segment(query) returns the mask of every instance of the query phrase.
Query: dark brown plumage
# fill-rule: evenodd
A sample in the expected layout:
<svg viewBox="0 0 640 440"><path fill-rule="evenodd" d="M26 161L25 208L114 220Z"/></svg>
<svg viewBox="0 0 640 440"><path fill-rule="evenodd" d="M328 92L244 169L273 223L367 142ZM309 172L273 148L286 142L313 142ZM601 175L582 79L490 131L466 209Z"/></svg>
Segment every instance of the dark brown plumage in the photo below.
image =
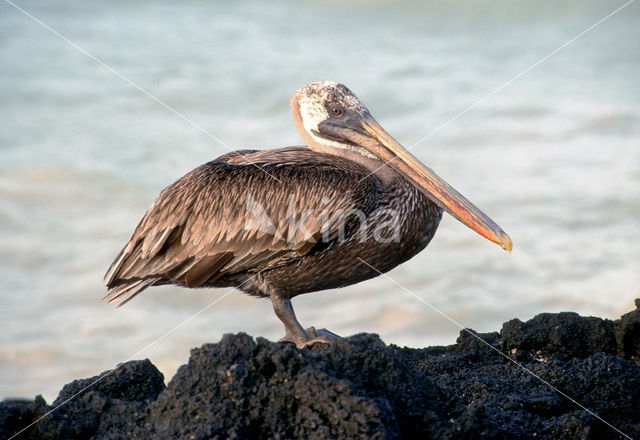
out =
<svg viewBox="0 0 640 440"><path fill-rule="evenodd" d="M112 264L105 277L108 290L107 301L125 303L151 285L174 284L187 287L236 287L252 295L270 297L277 315L284 322L288 340L302 346L327 339L327 334L305 331L295 319L290 299L299 294L352 284L377 276L412 257L428 244L437 229L444 207L458 218L467 214L431 195L414 176L392 163L385 165L381 149L397 152L395 144L376 131L377 125L370 130L360 128L375 123L359 100L342 85L326 82L312 84L298 91L291 100L296 124L309 146L260 151L245 150L227 154L195 169L162 191L136 228L130 240ZM471 213L481 219L483 214Z"/></svg>

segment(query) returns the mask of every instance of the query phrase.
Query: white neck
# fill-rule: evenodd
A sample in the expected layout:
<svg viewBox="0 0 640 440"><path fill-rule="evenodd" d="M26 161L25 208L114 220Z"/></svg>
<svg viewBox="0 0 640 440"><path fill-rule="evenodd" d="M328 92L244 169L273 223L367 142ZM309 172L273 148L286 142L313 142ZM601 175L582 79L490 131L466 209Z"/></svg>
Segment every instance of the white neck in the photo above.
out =
<svg viewBox="0 0 640 440"><path fill-rule="evenodd" d="M295 125L298 131L309 148L314 151L330 154L348 159L361 165L374 174L384 182L388 183L400 177L400 174L395 171L392 166L372 155L368 157L354 150L349 149L319 142L306 130L300 113L299 104L294 94L290 102Z"/></svg>

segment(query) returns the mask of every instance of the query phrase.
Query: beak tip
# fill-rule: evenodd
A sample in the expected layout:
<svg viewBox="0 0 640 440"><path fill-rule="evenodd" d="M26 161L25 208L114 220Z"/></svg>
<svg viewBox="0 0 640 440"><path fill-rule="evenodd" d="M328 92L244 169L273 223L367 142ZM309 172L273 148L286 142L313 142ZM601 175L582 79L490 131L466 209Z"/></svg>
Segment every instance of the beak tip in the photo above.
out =
<svg viewBox="0 0 640 440"><path fill-rule="evenodd" d="M512 242L509 236L505 233L502 233L500 239L500 246L505 250L510 253L512 250Z"/></svg>

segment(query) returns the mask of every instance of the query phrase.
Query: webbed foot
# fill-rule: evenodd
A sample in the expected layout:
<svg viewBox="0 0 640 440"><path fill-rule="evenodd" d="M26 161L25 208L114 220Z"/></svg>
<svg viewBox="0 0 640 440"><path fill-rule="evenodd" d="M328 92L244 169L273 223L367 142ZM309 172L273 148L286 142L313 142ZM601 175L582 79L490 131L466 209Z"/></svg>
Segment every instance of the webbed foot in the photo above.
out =
<svg viewBox="0 0 640 440"><path fill-rule="evenodd" d="M295 343L298 348L303 348L318 343L328 343L335 339L339 338L339 336L325 329L316 329L312 327L306 330L300 325L295 316L290 300L276 295L271 295L272 304L275 312L278 317L283 323L285 327L286 335L278 342L290 342Z"/></svg>
<svg viewBox="0 0 640 440"><path fill-rule="evenodd" d="M297 347L301 349L305 347L310 346L316 343L328 343L341 337L325 329L315 329L315 327L311 327L306 330L304 335L286 335L278 341L281 342L290 342L295 343Z"/></svg>

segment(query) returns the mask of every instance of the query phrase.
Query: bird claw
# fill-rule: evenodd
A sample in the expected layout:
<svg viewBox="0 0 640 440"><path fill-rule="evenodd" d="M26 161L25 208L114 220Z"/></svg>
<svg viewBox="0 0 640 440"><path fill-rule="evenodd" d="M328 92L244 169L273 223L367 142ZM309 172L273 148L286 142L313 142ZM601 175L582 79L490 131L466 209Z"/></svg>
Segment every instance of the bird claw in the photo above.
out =
<svg viewBox="0 0 640 440"><path fill-rule="evenodd" d="M311 327L305 330L306 337L296 337L288 334L279 340L279 342L291 342L301 349L316 343L329 343L333 340L340 338L338 335L325 329L315 329L315 327Z"/></svg>

